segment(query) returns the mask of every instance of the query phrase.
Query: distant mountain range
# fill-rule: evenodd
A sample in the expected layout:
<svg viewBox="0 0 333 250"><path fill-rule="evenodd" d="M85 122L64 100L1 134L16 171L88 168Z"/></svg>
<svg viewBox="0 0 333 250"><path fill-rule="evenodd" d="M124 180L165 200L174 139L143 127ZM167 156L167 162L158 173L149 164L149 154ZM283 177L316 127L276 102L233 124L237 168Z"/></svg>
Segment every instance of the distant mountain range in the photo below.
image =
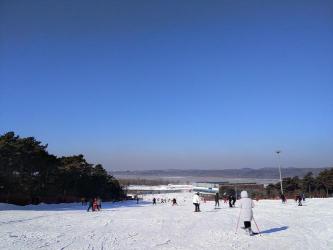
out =
<svg viewBox="0 0 333 250"><path fill-rule="evenodd" d="M195 177L209 177L232 178L244 178L267 179L279 179L279 173L277 168L262 168L258 169L244 168L242 169L235 169L213 170L196 170L198 169L188 170L169 169L167 170L148 170L126 171L111 171L111 174L115 176L123 177L125 176L130 178L137 177L143 178L147 177L158 177L162 178L171 177L186 177L190 176ZM312 172L315 176L326 168L282 168L281 171L283 177L292 177L297 176L302 177L309 172Z"/></svg>

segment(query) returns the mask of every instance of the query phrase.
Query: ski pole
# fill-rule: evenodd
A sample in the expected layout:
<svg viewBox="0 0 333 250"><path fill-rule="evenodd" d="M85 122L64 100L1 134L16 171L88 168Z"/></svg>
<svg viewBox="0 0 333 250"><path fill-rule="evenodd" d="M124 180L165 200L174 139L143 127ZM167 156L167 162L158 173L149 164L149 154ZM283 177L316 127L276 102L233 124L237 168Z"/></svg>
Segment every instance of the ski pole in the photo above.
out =
<svg viewBox="0 0 333 250"><path fill-rule="evenodd" d="M240 218L241 210L240 210L238 219L236 229L235 234L237 234L239 222Z"/></svg>
<svg viewBox="0 0 333 250"><path fill-rule="evenodd" d="M253 216L253 220L255 224L259 234L261 235L261 233L257 224L254 217Z"/></svg>

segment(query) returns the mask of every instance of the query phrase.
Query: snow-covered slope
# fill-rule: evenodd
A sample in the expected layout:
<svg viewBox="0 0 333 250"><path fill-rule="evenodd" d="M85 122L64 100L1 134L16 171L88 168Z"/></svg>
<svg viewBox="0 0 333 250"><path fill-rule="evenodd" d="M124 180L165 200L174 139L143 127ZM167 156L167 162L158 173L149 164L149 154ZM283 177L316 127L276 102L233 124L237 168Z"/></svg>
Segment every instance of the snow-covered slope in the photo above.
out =
<svg viewBox="0 0 333 250"><path fill-rule="evenodd" d="M190 193L178 193L174 194L160 195L160 197L171 198L176 197L179 205L163 204L151 205L151 196L147 196L146 200L137 205L135 201L130 201L115 203L104 203L102 212L88 212L79 204L45 205L22 207L0 204L0 245L0 249L71 249L75 250L84 249L208 249L311 249L333 249L333 199L308 199L302 207L296 206L295 202L290 200L284 205L279 201L263 200L255 203L254 217L263 235L251 236L245 235L241 228L235 235L236 224L239 212L239 208L229 208L221 202L221 209L214 209L213 201L201 204L202 213L194 213L192 201Z"/></svg>

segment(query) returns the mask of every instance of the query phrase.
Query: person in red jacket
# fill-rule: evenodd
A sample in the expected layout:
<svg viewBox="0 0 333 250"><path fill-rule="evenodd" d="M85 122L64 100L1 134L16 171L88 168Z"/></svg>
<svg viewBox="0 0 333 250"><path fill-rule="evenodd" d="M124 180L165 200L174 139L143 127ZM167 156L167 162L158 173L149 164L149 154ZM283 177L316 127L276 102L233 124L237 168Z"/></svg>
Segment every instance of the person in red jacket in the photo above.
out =
<svg viewBox="0 0 333 250"><path fill-rule="evenodd" d="M97 200L98 199L94 198L92 211L96 211L98 208Z"/></svg>

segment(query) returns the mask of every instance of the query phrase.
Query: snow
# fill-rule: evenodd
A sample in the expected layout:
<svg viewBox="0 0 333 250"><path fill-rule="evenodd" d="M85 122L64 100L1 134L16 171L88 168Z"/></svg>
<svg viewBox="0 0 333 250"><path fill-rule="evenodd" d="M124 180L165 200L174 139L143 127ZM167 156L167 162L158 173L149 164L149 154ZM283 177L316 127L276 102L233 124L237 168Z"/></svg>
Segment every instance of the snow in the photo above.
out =
<svg viewBox="0 0 333 250"><path fill-rule="evenodd" d="M263 235L247 236L240 227L235 235L235 231L239 212L239 208L230 208L220 200L220 209L214 209L214 203L210 201L201 204L201 213L193 213L192 193L157 194L155 196L161 198L177 198L178 206L171 206L172 203L152 205L151 200L154 195L147 195L137 206L136 201L127 201L115 203L104 203L102 211L98 212L86 212L82 204L32 205L23 207L5 204L0 204L0 249L116 249L219 249L333 249L333 199L307 199L303 207L298 207L294 201L288 200L286 205L277 200L262 200L255 202L254 217ZM256 231L256 227L253 222L252 228Z"/></svg>

